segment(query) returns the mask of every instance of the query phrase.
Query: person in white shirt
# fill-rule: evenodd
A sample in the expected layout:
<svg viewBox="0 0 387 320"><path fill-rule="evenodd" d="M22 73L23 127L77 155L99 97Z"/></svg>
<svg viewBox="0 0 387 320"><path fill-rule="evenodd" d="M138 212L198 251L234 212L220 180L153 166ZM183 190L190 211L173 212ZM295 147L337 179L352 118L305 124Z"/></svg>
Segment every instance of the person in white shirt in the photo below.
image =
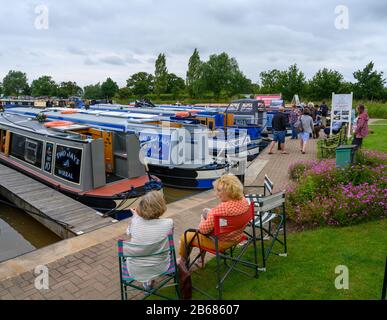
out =
<svg viewBox="0 0 387 320"><path fill-rule="evenodd" d="M140 245L152 244L164 240L173 230L173 220L169 218L160 218L165 212L167 208L162 191L150 191L141 198L137 209L132 209L133 213L133 216L126 231L127 235L131 237L130 242L134 244L142 244ZM152 267L150 272L153 272L156 267L161 273L167 270L169 265L169 260L168 256L155 256L151 257L147 257L146 262L147 266ZM131 261L128 265L128 270L135 272L148 272L140 265L145 261ZM154 281L150 281L143 284L145 288L151 288Z"/></svg>

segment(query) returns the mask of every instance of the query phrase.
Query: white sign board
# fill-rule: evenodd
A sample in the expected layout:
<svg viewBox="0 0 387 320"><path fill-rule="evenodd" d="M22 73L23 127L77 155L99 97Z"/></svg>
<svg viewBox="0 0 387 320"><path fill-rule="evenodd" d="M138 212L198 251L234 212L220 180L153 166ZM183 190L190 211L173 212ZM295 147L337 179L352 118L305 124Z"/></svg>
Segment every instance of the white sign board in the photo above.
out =
<svg viewBox="0 0 387 320"><path fill-rule="evenodd" d="M352 107L353 97L353 93L347 94L338 94L332 93L332 105L331 116L330 135L332 132L333 122L344 122L348 123L348 138L350 135L351 129Z"/></svg>

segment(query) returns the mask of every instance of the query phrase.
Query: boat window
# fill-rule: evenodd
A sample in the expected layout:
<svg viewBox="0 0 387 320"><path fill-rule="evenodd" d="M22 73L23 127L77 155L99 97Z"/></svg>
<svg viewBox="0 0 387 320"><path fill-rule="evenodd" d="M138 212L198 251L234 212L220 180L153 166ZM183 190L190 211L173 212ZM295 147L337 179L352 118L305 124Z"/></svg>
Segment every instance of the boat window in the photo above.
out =
<svg viewBox="0 0 387 320"><path fill-rule="evenodd" d="M226 110L231 111L237 111L239 107L240 103L231 103L228 107L228 109Z"/></svg>
<svg viewBox="0 0 387 320"><path fill-rule="evenodd" d="M27 162L41 169L42 159L42 150L43 142L25 137L17 134L12 134L11 143L11 155L19 159Z"/></svg>
<svg viewBox="0 0 387 320"><path fill-rule="evenodd" d="M242 103L240 110L242 112L253 112L253 104L251 103Z"/></svg>
<svg viewBox="0 0 387 320"><path fill-rule="evenodd" d="M25 142L25 154L24 156L26 161L32 164L35 164L37 159L38 147L38 141L32 140L28 138L27 138ZM41 159L41 154L40 157Z"/></svg>
<svg viewBox="0 0 387 320"><path fill-rule="evenodd" d="M55 156L55 165L54 174L59 177L68 181L78 184L80 183L81 164L82 156L82 149L74 148L57 144Z"/></svg>
<svg viewBox="0 0 387 320"><path fill-rule="evenodd" d="M44 171L49 172L47 173L52 173L52 166L53 152L54 144L52 143L47 142L46 145L45 149L44 166Z"/></svg>

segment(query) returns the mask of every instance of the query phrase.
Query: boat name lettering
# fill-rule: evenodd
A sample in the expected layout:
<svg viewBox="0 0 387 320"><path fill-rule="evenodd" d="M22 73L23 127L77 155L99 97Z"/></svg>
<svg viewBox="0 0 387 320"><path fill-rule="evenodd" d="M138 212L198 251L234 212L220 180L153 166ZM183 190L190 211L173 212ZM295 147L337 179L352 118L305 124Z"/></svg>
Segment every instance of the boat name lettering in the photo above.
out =
<svg viewBox="0 0 387 320"><path fill-rule="evenodd" d="M65 178L72 180L74 180L73 173L69 172L68 172L64 170L59 169L58 171L58 175L59 175Z"/></svg>
<svg viewBox="0 0 387 320"><path fill-rule="evenodd" d="M56 154L57 159L60 159L65 158L70 159L77 165L78 165L80 164L80 160L72 151L68 150L62 150Z"/></svg>

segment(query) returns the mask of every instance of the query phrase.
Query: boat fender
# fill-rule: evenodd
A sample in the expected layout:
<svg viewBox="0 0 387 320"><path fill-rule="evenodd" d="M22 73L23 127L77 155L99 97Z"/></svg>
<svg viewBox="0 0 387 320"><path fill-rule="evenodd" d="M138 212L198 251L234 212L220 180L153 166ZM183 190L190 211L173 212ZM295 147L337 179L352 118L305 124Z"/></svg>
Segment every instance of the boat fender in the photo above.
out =
<svg viewBox="0 0 387 320"><path fill-rule="evenodd" d="M45 128L46 127L50 127L48 128L53 127L62 126L66 126L74 124L73 122L67 121L49 121L51 122L44 123Z"/></svg>
<svg viewBox="0 0 387 320"><path fill-rule="evenodd" d="M185 111L179 111L181 112L176 112L175 116L177 117L181 117L181 118L185 117L189 117L190 115L190 113Z"/></svg>
<svg viewBox="0 0 387 320"><path fill-rule="evenodd" d="M71 114L78 113L78 110L71 109L69 110L65 110L61 111L61 114Z"/></svg>

